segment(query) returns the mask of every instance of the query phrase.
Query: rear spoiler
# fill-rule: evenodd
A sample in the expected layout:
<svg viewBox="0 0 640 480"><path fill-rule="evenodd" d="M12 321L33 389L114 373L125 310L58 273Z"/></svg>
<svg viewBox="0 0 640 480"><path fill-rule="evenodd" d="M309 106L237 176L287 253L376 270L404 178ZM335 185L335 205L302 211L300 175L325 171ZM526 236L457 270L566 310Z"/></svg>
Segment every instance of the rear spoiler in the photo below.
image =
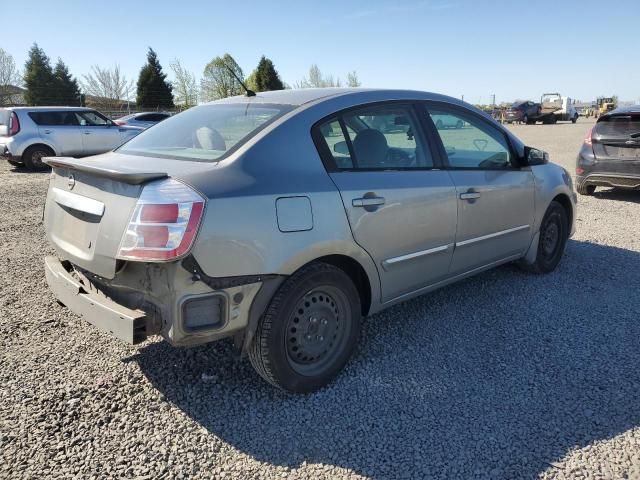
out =
<svg viewBox="0 0 640 480"><path fill-rule="evenodd" d="M115 170L114 169L100 166L99 162L68 157L44 157L41 161L54 168L63 168L88 173L95 176L103 177L129 184L136 185L144 183L151 180L165 178L169 176L166 172L142 172L133 170L127 171L126 167L121 169Z"/></svg>

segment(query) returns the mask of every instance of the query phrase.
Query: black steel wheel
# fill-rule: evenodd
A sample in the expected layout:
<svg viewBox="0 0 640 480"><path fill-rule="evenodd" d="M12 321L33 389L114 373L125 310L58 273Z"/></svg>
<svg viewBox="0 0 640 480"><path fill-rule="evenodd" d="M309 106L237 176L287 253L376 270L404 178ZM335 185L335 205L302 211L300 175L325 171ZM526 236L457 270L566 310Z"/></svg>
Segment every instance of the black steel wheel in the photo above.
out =
<svg viewBox="0 0 640 480"><path fill-rule="evenodd" d="M356 345L360 329L361 309L359 292L350 277L343 271L335 266L323 263L313 263L303 268L286 280L275 295L260 322L249 350L250 361L258 373L271 384L288 391L300 393L314 391L329 383L340 371L351 356Z"/></svg>

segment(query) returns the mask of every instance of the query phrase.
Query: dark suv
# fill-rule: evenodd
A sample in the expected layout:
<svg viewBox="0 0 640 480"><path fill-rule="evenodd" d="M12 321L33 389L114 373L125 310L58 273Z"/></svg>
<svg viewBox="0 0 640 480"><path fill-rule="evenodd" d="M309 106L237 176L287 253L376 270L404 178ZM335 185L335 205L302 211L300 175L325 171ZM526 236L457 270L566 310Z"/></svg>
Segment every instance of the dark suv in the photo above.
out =
<svg viewBox="0 0 640 480"><path fill-rule="evenodd" d="M515 101L505 113L505 120L507 123L520 122L527 124L531 124L536 123L534 119L540 115L541 111L541 104L530 101Z"/></svg>
<svg viewBox="0 0 640 480"><path fill-rule="evenodd" d="M630 189L640 189L640 105L635 105L614 110L601 116L594 127L588 132L577 159L576 172L577 192L584 195L593 195L597 186L612 187Z"/></svg>

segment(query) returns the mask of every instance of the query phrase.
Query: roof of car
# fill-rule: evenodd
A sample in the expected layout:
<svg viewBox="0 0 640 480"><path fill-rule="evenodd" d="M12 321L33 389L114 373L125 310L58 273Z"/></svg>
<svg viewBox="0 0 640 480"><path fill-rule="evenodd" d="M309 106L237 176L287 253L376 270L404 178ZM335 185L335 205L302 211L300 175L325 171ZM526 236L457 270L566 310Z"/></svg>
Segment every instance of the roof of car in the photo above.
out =
<svg viewBox="0 0 640 480"><path fill-rule="evenodd" d="M630 105L626 106L620 107L607 113L601 116L608 116L621 114L640 113L640 105Z"/></svg>
<svg viewBox="0 0 640 480"><path fill-rule="evenodd" d="M41 110L46 111L65 111L69 110L82 111L93 111L93 109L86 107L80 107L58 106L22 106L20 107L7 107L13 110L18 110L37 111Z"/></svg>
<svg viewBox="0 0 640 480"><path fill-rule="evenodd" d="M389 97L398 96L401 98L407 98L413 96L417 98L426 99L441 100L449 97L427 92L412 90L384 89L365 88L302 88L298 89L288 89L276 91L263 92L259 92L254 96L249 97L245 95L230 97L212 102L208 104L231 103L259 103L282 104L298 106L323 99L327 99L332 97L368 93L387 93Z"/></svg>

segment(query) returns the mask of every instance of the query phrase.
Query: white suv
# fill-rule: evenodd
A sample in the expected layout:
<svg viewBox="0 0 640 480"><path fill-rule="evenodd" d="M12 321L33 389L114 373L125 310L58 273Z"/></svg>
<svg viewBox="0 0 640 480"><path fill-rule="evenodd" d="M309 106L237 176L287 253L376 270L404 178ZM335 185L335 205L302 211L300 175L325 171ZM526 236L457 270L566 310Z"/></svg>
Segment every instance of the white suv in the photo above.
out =
<svg viewBox="0 0 640 480"><path fill-rule="evenodd" d="M67 156L78 157L103 153L114 149L140 133L144 129L131 126L120 126L95 110L76 107L10 107L0 109L0 156L16 166L24 164L29 170L39 170L45 168L42 158L49 156Z"/></svg>

